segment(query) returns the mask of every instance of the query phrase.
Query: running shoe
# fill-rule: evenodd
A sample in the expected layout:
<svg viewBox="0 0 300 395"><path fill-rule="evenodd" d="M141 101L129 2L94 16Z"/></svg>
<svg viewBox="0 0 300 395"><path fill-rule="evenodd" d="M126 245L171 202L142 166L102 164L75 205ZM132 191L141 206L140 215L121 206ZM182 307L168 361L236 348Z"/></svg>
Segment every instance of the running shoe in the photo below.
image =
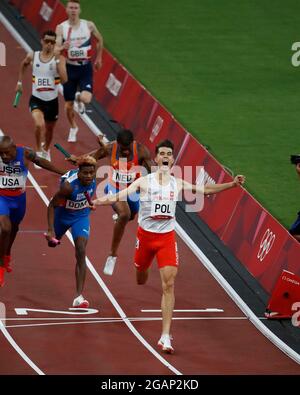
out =
<svg viewBox="0 0 300 395"><path fill-rule="evenodd" d="M88 301L84 299L82 295L78 296L78 297L74 299L73 303L73 307L78 308L87 308L89 307L89 303Z"/></svg>
<svg viewBox="0 0 300 395"><path fill-rule="evenodd" d="M0 287L3 287L5 282L4 281L5 268L1 266L0 267Z"/></svg>
<svg viewBox="0 0 300 395"><path fill-rule="evenodd" d="M50 148L48 151L44 150L43 151L43 158L49 161L50 163L51 161Z"/></svg>
<svg viewBox="0 0 300 395"><path fill-rule="evenodd" d="M171 344L171 340L173 340L172 336L167 334L163 334L165 335L162 335L158 342L158 346L160 347L162 351L169 354L173 354L174 353L174 349Z"/></svg>
<svg viewBox="0 0 300 395"><path fill-rule="evenodd" d="M104 274L108 275L112 275L113 273L117 258L116 256L109 256L106 261L105 265L104 270L103 269Z"/></svg>
<svg viewBox="0 0 300 395"><path fill-rule="evenodd" d="M12 270L11 261L11 256L7 256L9 255L5 256L4 257L4 268L6 269L7 273L8 273L12 272L13 268Z"/></svg>
<svg viewBox="0 0 300 395"><path fill-rule="evenodd" d="M36 155L40 158L44 158L45 155L43 150L41 151L36 151ZM37 169L41 169L41 167L34 163L34 168Z"/></svg>
<svg viewBox="0 0 300 395"><path fill-rule="evenodd" d="M76 128L70 128L68 139L68 142L76 142L77 140L78 127L74 127Z"/></svg>

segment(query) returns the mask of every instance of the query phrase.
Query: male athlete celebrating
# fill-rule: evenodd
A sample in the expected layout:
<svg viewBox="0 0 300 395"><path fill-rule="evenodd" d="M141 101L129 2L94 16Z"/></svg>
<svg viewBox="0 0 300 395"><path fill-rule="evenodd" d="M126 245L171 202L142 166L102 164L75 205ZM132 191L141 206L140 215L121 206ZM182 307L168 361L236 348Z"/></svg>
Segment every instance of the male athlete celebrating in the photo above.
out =
<svg viewBox="0 0 300 395"><path fill-rule="evenodd" d="M172 176L170 170L174 162L173 150L175 145L167 139L157 145L155 161L159 170L144 177L139 178L126 189L113 196L99 198L93 201L94 204L107 205L117 201L126 199L127 195L140 191L139 229L137 233L136 248L134 262L136 269L137 284L145 284L147 280L150 266L154 257L156 256L161 278L162 288L162 298L161 302L162 314L162 333L158 343L164 352L170 353L174 352L171 342L170 330L175 300L174 291L174 284L178 268L178 257L175 236L175 211L179 193L183 190L191 191L195 193L214 194L244 183L245 177L241 175L236 176L232 182L220 184L198 185L193 185L181 179Z"/></svg>

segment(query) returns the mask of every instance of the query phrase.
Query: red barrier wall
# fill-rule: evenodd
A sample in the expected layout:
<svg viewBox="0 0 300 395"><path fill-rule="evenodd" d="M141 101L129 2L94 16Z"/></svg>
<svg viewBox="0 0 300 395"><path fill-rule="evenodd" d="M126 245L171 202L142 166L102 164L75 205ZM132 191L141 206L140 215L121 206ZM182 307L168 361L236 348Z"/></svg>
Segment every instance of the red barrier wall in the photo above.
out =
<svg viewBox="0 0 300 395"><path fill-rule="evenodd" d="M206 197L204 207L198 214L231 250L261 284L267 292L271 293L280 274L285 269L300 275L300 245L289 234L251 195L242 188L238 187L219 194ZM208 151L186 131L162 105L105 49L103 56L103 65L101 71L94 74L94 94L96 98L111 116L116 121L133 130L138 141L144 143L153 152L158 141L166 138L173 139L177 155L175 164L182 167L187 166L204 166L205 173L193 174L191 181L195 182L202 175L206 181L219 183L232 180L232 178ZM56 25L66 18L64 7L58 0L13 0L11 1L39 32L48 29L55 29Z"/></svg>

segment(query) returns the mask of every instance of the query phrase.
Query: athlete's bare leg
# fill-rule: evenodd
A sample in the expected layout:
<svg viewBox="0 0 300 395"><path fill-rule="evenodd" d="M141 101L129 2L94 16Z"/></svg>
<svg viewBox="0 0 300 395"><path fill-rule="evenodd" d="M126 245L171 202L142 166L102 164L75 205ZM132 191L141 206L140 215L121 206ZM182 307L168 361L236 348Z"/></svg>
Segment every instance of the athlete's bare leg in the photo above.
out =
<svg viewBox="0 0 300 395"><path fill-rule="evenodd" d="M56 124L56 121L51 122L47 121L45 127L46 127L45 140L44 150L47 151L49 150L52 140L53 136L53 131Z"/></svg>
<svg viewBox="0 0 300 395"><path fill-rule="evenodd" d="M131 212L129 206L127 202L119 201L114 204L113 207L117 214L118 214L118 218L114 226L113 233L113 235L111 247L110 256L117 256L117 251L124 233L125 228L128 222L131 218Z"/></svg>
<svg viewBox="0 0 300 395"><path fill-rule="evenodd" d="M45 134L45 125L44 114L39 110L37 109L32 111L32 117L34 122L36 146L36 151L41 152L42 148L41 144L43 141Z"/></svg>
<svg viewBox="0 0 300 395"><path fill-rule="evenodd" d="M162 334L170 334L170 331L175 301L174 287L175 279L177 272L177 268L174 266L166 266L160 269L160 273L162 285L162 291L163 291L161 303L162 315Z"/></svg>
<svg viewBox="0 0 300 395"><path fill-rule="evenodd" d="M11 231L12 227L11 222L8 216L4 215L0 215L0 266L4 266L4 256L8 254L6 254L8 249L10 238Z"/></svg>
<svg viewBox="0 0 300 395"><path fill-rule="evenodd" d="M10 254L11 256L11 249L16 237L19 230L19 225L15 223L11 223L11 229L7 246L6 247L5 255L9 256Z"/></svg>
<svg viewBox="0 0 300 395"><path fill-rule="evenodd" d="M71 128L77 128L77 125L75 121L75 117L74 106L73 108L74 102L72 101L68 101L66 102L65 103L65 108L67 117L69 122L71 126Z"/></svg>
<svg viewBox="0 0 300 395"><path fill-rule="evenodd" d="M85 281L86 273L86 251L87 239L83 237L79 237L73 242L75 243L76 261L75 275L76 277L76 288L77 296L81 295L83 291Z"/></svg>
<svg viewBox="0 0 300 395"><path fill-rule="evenodd" d="M138 285L142 285L146 283L149 275L149 269L145 270L147 271L140 271L136 270L136 280Z"/></svg>
<svg viewBox="0 0 300 395"><path fill-rule="evenodd" d="M92 98L92 93L88 91L81 91L79 98L79 100L85 104L89 104L91 102Z"/></svg>

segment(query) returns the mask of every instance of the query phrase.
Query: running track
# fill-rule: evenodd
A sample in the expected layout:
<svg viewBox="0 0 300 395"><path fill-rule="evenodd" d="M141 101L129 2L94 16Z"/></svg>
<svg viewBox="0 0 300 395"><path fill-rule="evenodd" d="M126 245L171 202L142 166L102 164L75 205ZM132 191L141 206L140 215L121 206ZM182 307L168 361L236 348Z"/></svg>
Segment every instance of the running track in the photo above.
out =
<svg viewBox="0 0 300 395"><path fill-rule="evenodd" d="M46 206L39 193L28 180L27 199L27 213L13 250L14 272L6 277L6 286L0 290L0 301L6 305L6 328L0 327L0 374L129 374L158 375L183 374L300 374L300 366L285 355L260 333L247 319L182 240L178 237L181 267L176 282L176 309L195 309L218 308L224 311L215 313L174 313L173 330L175 355L162 355L156 347L161 328L160 313L141 312L142 309L160 309L161 288L158 269L154 263L148 284L144 286L136 286L132 258L134 250L136 223L129 224L122 242L114 275L110 277L101 274L109 248L112 232L111 207L100 208L92 215L90 240L88 246L88 257L95 270L95 275L88 271L84 294L97 313L85 316L54 313L28 312L28 316L17 316L15 308L24 308L61 311L68 311L74 297L74 249L67 236L60 247L49 250L41 234L46 228ZM7 67L0 67L2 92L0 111L0 129L14 138L17 144L34 145L31 119L27 106L30 90L30 73L27 74L24 94L18 110L12 107L19 63L26 53L0 23L0 36L7 48ZM53 139L75 154L89 151L97 146L95 137L83 122L79 120L80 130L78 144L67 144L68 125L63 110L63 101L60 99L61 113ZM59 177L42 170L35 170L32 165L31 174L48 200L57 188ZM52 149L52 159L55 164L67 169L61 154ZM8 340L13 341L19 346L18 353ZM27 355L27 363L20 354L21 350Z"/></svg>

